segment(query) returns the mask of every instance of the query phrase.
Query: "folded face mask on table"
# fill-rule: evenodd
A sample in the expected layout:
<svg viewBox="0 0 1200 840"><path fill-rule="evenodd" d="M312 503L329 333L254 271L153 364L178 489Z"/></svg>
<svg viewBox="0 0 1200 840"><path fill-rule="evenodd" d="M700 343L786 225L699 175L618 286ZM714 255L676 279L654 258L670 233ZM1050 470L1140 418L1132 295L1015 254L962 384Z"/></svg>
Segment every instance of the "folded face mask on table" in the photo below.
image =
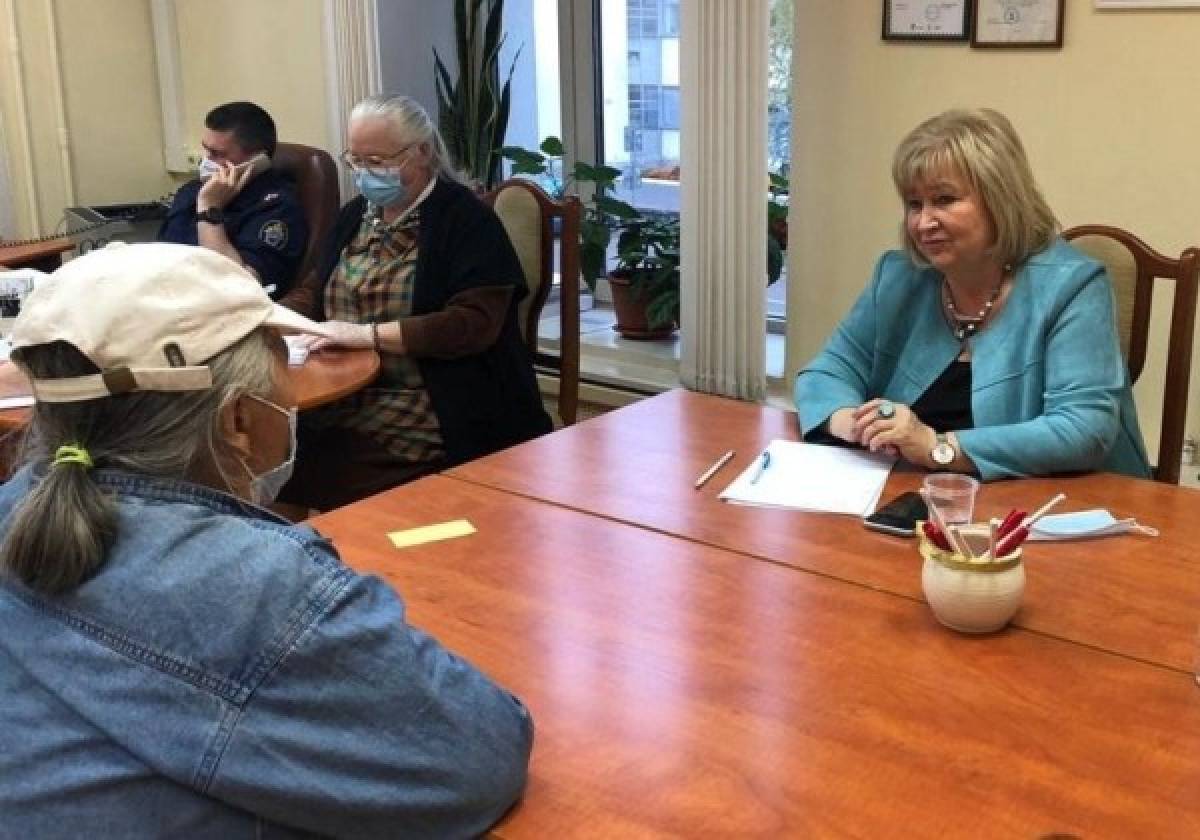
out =
<svg viewBox="0 0 1200 840"><path fill-rule="evenodd" d="M1158 536L1158 529L1138 524L1134 518L1117 519L1105 509L1090 510L1044 516L1032 526L1029 540L1058 540L1081 539L1117 535L1127 533L1137 533L1149 536Z"/></svg>

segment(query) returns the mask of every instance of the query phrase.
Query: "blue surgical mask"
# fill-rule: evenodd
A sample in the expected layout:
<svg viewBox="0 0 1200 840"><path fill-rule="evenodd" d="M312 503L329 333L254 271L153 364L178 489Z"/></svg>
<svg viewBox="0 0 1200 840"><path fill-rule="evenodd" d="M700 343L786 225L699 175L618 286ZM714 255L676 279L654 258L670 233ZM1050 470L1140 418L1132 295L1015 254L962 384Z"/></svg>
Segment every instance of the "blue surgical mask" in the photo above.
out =
<svg viewBox="0 0 1200 840"><path fill-rule="evenodd" d="M220 171L220 165L207 157L203 157L197 167L199 179L205 180Z"/></svg>
<svg viewBox="0 0 1200 840"><path fill-rule="evenodd" d="M354 172L355 184L359 191L370 203L379 207L387 207L402 203L407 196L408 190L401 180L399 175L390 173L384 174L365 169L360 169Z"/></svg>
<svg viewBox="0 0 1200 840"><path fill-rule="evenodd" d="M251 398L285 415L288 420L290 440L288 454L284 461L277 466L257 476L243 460L242 465L251 478L251 502L261 506L272 503L290 479L293 473L297 448L297 412L295 408L286 409L264 398L250 394Z"/></svg>
<svg viewBox="0 0 1200 840"><path fill-rule="evenodd" d="M1049 540L1082 539L1115 535L1131 532L1152 536L1159 535L1156 529L1141 525L1132 518L1118 520L1106 509L1095 509L1083 511L1045 516L1032 526L1030 540Z"/></svg>

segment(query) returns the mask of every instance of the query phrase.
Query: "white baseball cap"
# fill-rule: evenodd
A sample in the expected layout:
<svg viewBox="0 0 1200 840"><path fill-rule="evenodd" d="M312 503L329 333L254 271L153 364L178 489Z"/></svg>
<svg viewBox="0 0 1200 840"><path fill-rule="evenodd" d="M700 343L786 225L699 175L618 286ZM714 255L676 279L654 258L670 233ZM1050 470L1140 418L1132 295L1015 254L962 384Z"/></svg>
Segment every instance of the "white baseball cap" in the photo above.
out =
<svg viewBox="0 0 1200 840"><path fill-rule="evenodd" d="M100 374L32 381L34 397L43 402L74 402L134 391L176 391L203 390L212 387L212 376L206 362L261 326L274 327L284 333L327 334L323 326L271 301L256 279L235 262L207 248L164 243L134 244L115 243L70 261L44 279L25 300L10 335L13 349L61 341L71 344L99 368Z"/></svg>

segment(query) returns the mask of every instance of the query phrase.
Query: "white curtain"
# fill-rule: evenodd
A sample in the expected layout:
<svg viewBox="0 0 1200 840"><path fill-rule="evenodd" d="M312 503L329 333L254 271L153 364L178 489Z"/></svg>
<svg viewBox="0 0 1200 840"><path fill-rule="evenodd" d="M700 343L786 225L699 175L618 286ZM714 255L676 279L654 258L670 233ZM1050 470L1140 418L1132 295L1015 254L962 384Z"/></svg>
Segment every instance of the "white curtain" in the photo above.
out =
<svg viewBox="0 0 1200 840"><path fill-rule="evenodd" d="M683 0L681 7L682 206L681 263L682 290L681 321L682 345L680 373L684 385L695 390L752 400L765 399L765 301L767 230L767 71L769 0Z"/></svg>
<svg viewBox="0 0 1200 840"><path fill-rule="evenodd" d="M331 138L337 150L343 141L350 110L364 98L381 92L381 82L376 5L374 0L327 0L326 13L327 50L330 54L334 72L326 74L329 80L330 124ZM354 194L353 180L346 169L339 167L342 197L348 197Z"/></svg>

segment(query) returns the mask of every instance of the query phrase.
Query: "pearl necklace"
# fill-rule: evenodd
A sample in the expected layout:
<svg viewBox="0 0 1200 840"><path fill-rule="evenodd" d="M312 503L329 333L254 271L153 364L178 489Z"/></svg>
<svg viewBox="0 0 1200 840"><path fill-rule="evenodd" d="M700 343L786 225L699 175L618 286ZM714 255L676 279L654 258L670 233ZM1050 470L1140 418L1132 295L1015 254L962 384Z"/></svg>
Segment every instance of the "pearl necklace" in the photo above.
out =
<svg viewBox="0 0 1200 840"><path fill-rule="evenodd" d="M948 281L943 281L942 293L944 305L948 323L957 340L964 344L967 340L978 332L987 320L999 296L1010 269L1006 266L999 281L982 308L976 315L962 315L956 308Z"/></svg>

